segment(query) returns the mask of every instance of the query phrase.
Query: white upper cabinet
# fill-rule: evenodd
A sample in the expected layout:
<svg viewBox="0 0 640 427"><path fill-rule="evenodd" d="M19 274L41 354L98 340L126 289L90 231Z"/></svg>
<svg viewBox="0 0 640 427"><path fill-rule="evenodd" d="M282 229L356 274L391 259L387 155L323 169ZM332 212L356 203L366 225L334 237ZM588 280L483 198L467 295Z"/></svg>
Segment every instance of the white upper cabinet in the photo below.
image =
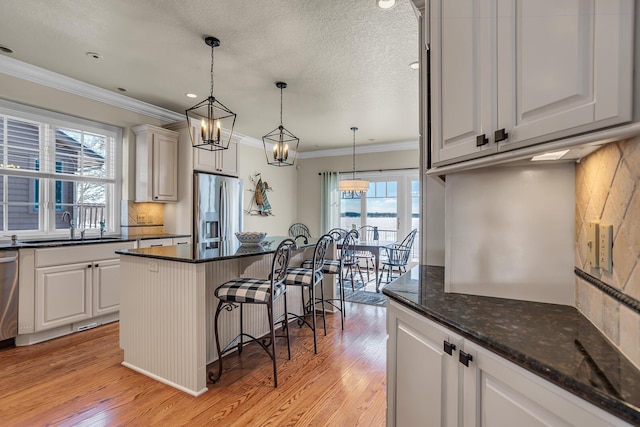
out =
<svg viewBox="0 0 640 427"><path fill-rule="evenodd" d="M166 127L179 133L179 143L181 146L181 154L185 158L180 160L180 166L185 169L180 171L181 176L191 178L192 171L197 171L238 177L238 172L237 154L238 152L238 138L232 136L228 149L214 151L198 148L190 148L188 153L185 152L185 147L192 147L190 131L198 138L198 142L200 142L200 135L199 124L195 121L181 121L166 126Z"/></svg>
<svg viewBox="0 0 640 427"><path fill-rule="evenodd" d="M178 198L177 183L178 133L173 131L149 125L141 125L132 129L136 135L136 202L176 202Z"/></svg>
<svg viewBox="0 0 640 427"><path fill-rule="evenodd" d="M205 150L193 147L194 157L193 169L199 171L235 176L238 177L237 162L237 152L238 150L237 143L232 141L229 145L228 149L224 150L213 151Z"/></svg>
<svg viewBox="0 0 640 427"><path fill-rule="evenodd" d="M630 121L632 116L633 10L633 0L547 0L525 1L503 0L436 0L431 3L430 18L431 40L432 154L435 166L549 141Z"/></svg>

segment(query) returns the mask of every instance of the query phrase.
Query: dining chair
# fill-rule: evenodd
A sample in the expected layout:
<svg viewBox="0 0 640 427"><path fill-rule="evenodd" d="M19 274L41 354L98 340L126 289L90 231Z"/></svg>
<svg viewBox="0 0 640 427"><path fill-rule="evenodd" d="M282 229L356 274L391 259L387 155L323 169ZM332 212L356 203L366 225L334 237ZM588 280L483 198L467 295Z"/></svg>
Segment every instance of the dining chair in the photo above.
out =
<svg viewBox="0 0 640 427"><path fill-rule="evenodd" d="M323 283L324 281L324 275L328 274L333 275L337 275L338 293L338 298L324 298L325 303L333 307L341 313L341 329L344 330L344 320L346 316L345 309L344 285L343 276L343 265L342 250L338 251L336 249L335 255L335 259L327 259L325 258L322 271L323 273ZM332 237L333 243L343 241L348 238L352 234L357 237L357 232L354 230L349 231L339 228L335 228L326 233ZM312 268L313 264L313 259L310 259L303 261L301 267L306 268Z"/></svg>
<svg viewBox="0 0 640 427"><path fill-rule="evenodd" d="M290 226L288 231L289 237L295 238L299 236L303 236L310 239L311 235L309 229L305 224L301 223L295 223Z"/></svg>
<svg viewBox="0 0 640 427"><path fill-rule="evenodd" d="M214 317L214 322L216 349L218 353L218 373L210 371L208 376L211 383L219 380L223 371L223 356L236 349L241 356L244 345L255 342L261 346L270 357L273 365L274 387L278 387L277 374L276 351L276 337L286 337L287 344L288 358L291 358L287 306L285 279L287 275L292 248L296 245L292 239L285 239L280 243L273 256L270 276L266 279L244 278L236 278L221 285L213 293L219 300ZM269 324L269 337L255 337L245 332L243 322L244 304L256 304L265 305ZM240 333L221 350L219 328L219 316L222 311L231 311L239 307ZM284 310L283 315L274 321L273 307L275 302L284 295ZM275 325L281 321L284 335L275 336Z"/></svg>
<svg viewBox="0 0 640 427"><path fill-rule="evenodd" d="M397 267L400 275L406 272L406 266L408 263L417 231L417 229L413 229L403 240L400 244L396 243L382 247L382 253L380 261L382 268L379 279L381 282L386 267L387 271L387 279L386 283L389 283L393 277L393 269Z"/></svg>
<svg viewBox="0 0 640 427"><path fill-rule="evenodd" d="M324 332L326 336L326 320L324 298L324 291L322 286L320 286L320 298L316 298L316 285L322 282L325 257L332 240L331 235L325 234L319 238L315 246L312 261L311 268L300 267L288 268L285 280L286 286L297 286L301 288L302 313L300 314L289 312L288 315L298 319L298 325L301 327L305 325L313 331L314 353L317 354L317 342L316 305L321 304ZM305 291L307 292L308 300L305 300Z"/></svg>
<svg viewBox="0 0 640 427"><path fill-rule="evenodd" d="M346 279L348 276L351 283L352 291L355 291L355 278L354 269L358 270L363 287L366 286L359 263L359 259L358 255L361 251L356 251L355 247L358 237L357 230L351 230L347 235L343 241L341 251L341 258L343 269L347 270L343 273Z"/></svg>
<svg viewBox="0 0 640 427"><path fill-rule="evenodd" d="M364 225L358 229L359 235L360 240L369 241L379 240L378 227L368 225ZM358 261L363 260L365 261L365 264L367 276L367 283L370 279L370 271L369 262L371 265L371 269L375 268L374 256L371 252L367 251L358 251L356 255Z"/></svg>

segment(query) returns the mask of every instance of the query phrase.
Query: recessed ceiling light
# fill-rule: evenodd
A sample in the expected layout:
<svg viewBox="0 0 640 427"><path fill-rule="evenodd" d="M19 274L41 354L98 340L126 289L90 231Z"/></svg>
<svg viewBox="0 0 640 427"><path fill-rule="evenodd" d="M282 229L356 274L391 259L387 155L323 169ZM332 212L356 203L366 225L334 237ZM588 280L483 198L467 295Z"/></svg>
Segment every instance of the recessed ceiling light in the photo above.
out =
<svg viewBox="0 0 640 427"><path fill-rule="evenodd" d="M189 98L197 98L197 95L193 93L186 93L185 96Z"/></svg>
<svg viewBox="0 0 640 427"><path fill-rule="evenodd" d="M14 50L6 46L0 45L0 51L4 52L5 53L14 53Z"/></svg>
<svg viewBox="0 0 640 427"><path fill-rule="evenodd" d="M119 87L116 89L120 92L127 92L127 89L120 87Z"/></svg>
<svg viewBox="0 0 640 427"><path fill-rule="evenodd" d="M94 52L86 52L86 55L89 56L89 57L97 60L102 58L102 55L98 53Z"/></svg>
<svg viewBox="0 0 640 427"><path fill-rule="evenodd" d="M544 154L539 155L532 157L531 161L540 161L557 160L561 158L567 153L570 151L568 150L563 150L561 151L544 153Z"/></svg>
<svg viewBox="0 0 640 427"><path fill-rule="evenodd" d="M419 69L419 62L417 61L415 61L409 64L410 69L415 70Z"/></svg>
<svg viewBox="0 0 640 427"><path fill-rule="evenodd" d="M382 9L389 9L393 8L396 4L396 0L377 0L377 6Z"/></svg>

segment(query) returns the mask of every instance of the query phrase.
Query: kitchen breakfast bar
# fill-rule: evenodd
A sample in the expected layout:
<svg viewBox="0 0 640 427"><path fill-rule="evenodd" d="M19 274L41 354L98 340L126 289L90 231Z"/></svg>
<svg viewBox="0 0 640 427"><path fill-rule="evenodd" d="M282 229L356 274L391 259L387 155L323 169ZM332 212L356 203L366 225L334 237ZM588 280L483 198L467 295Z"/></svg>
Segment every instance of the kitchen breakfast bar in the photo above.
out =
<svg viewBox="0 0 640 427"><path fill-rule="evenodd" d="M273 253L284 237L267 237L261 245L242 245L236 240L217 243L218 247L182 245L123 250L119 250L121 278L120 329L120 346L125 353L122 365L197 397L207 391L207 365L218 359L214 341L213 315L217 302L213 291L226 281L239 277L266 278L270 271ZM257 337L269 331L264 307L245 308L245 331ZM224 312L220 319L221 342L227 342L239 333L239 310ZM290 266L298 266L305 259L311 258L316 238L302 244L298 238L299 247L292 255ZM296 286L289 294L289 312L302 313L300 290ZM282 298L273 306L276 316L283 311Z"/></svg>

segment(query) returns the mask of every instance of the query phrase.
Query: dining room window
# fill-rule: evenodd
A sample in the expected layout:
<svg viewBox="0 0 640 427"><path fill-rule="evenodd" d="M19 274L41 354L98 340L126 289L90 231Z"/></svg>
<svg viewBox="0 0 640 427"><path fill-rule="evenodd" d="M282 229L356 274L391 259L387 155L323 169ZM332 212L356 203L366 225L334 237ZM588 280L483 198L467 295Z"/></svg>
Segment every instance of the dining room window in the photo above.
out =
<svg viewBox="0 0 640 427"><path fill-rule="evenodd" d="M342 193L340 207L340 227L345 229L358 228L363 225L377 226L380 234L380 240L389 241L402 240L413 228L419 228L419 206L420 194L418 170L413 169L404 171L380 171L373 173L359 173L355 177L369 180L369 189L364 195L355 197L347 193ZM415 257L420 245L414 245Z"/></svg>
<svg viewBox="0 0 640 427"><path fill-rule="evenodd" d="M99 229L100 219L104 219L108 228L114 229L119 226L120 178L116 172L121 144L121 130L115 127L0 100L0 232L11 232L53 234L69 228L69 223L62 220L63 213L68 211L78 229Z"/></svg>

